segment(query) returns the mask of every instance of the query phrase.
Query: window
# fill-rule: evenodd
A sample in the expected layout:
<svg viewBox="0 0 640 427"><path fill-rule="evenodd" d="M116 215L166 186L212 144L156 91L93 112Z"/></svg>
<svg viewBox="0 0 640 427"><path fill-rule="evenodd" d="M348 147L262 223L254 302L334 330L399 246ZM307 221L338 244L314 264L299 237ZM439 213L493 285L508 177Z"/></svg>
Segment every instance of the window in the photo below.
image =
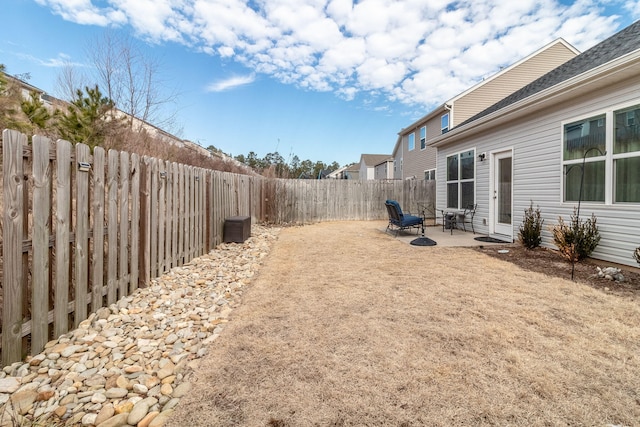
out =
<svg viewBox="0 0 640 427"><path fill-rule="evenodd" d="M447 208L458 209L469 204L475 203L475 150L471 150L452 155L447 157Z"/></svg>
<svg viewBox="0 0 640 427"><path fill-rule="evenodd" d="M420 146L421 150L424 150L426 147L426 138L427 130L426 126L422 126L420 130Z"/></svg>
<svg viewBox="0 0 640 427"><path fill-rule="evenodd" d="M582 201L605 202L605 158L604 153L606 149L606 118L604 114L564 125L564 142L563 153L565 182L564 201L578 201L580 196L580 185L583 174L584 178L582 188ZM587 155L584 166L584 175L582 171L582 162L586 153Z"/></svg>
<svg viewBox="0 0 640 427"><path fill-rule="evenodd" d="M416 134L412 133L408 135L408 151L410 151L414 150L415 146L415 135Z"/></svg>
<svg viewBox="0 0 640 427"><path fill-rule="evenodd" d="M449 131L449 113L445 113L441 118L441 133L443 134Z"/></svg>
<svg viewBox="0 0 640 427"><path fill-rule="evenodd" d="M632 107L614 112L614 117L615 135L613 143L614 193L614 202L623 203L640 203L640 104Z"/></svg>
<svg viewBox="0 0 640 427"><path fill-rule="evenodd" d="M608 111L602 114L563 125L563 159L564 181L564 202L577 202L580 198L580 186L582 178L582 201L604 203L640 203L640 105L635 105L630 107ZM583 158L585 163L582 171Z"/></svg>
<svg viewBox="0 0 640 427"><path fill-rule="evenodd" d="M436 170L435 169L431 169L429 170L425 170L424 175L425 182L426 181L433 181L437 178L435 178L435 174Z"/></svg>

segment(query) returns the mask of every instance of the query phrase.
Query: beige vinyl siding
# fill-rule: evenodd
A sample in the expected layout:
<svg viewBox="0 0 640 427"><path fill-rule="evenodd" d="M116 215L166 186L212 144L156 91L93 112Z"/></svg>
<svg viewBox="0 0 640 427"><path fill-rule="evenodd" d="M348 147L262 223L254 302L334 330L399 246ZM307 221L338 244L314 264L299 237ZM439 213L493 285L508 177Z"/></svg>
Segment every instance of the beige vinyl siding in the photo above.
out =
<svg viewBox="0 0 640 427"><path fill-rule="evenodd" d="M476 233L489 234L489 207L492 200L490 192L490 154L507 149L513 149L513 237L516 241L525 210L531 202L540 207L544 222L542 234L544 246L554 247L550 227L557 224L559 215L568 220L577 203L563 203L561 199L562 172L561 161L562 149L561 145L562 131L561 122L579 117L599 113L622 104L631 102L640 104L640 81L636 78L611 86L554 106L550 109L533 113L524 119L511 122L498 128L456 143L439 148L437 176L437 209L444 208L446 203L446 185L440 183L445 182L446 158L449 154L475 148L477 153L487 152L487 160L483 162L476 161L476 201L478 205L475 223ZM638 266L631 256L633 250L640 245L640 204L617 204L609 205L581 202L581 218L586 218L595 213L602 240L593 254L593 258L629 265ZM487 220L487 225L483 225L483 218Z"/></svg>
<svg viewBox="0 0 640 427"><path fill-rule="evenodd" d="M575 53L562 43L557 43L492 80L456 100L454 104L453 126L457 125L463 122L521 88L574 57Z"/></svg>
<svg viewBox="0 0 640 427"><path fill-rule="evenodd" d="M402 177L404 179L414 176L418 179L423 179L425 170L436 168L436 159L437 151L435 148L427 146L424 150L420 150L420 127L427 125L427 134L426 139L428 144L430 140L441 134L440 123L441 114L436 116L425 123L420 124L412 131L416 137L416 148L412 151L406 151L406 136L412 132L408 130L403 134L404 148L404 165Z"/></svg>

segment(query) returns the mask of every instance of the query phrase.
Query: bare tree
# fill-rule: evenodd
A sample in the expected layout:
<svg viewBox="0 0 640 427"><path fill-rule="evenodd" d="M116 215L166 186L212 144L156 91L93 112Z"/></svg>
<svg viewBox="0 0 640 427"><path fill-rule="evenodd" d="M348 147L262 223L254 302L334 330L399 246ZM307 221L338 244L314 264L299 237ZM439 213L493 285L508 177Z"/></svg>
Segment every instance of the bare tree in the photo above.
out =
<svg viewBox="0 0 640 427"><path fill-rule="evenodd" d="M137 130L135 118L166 130L171 130L175 125L176 111L170 111L170 105L176 103L178 95L176 90L172 90L160 79L161 61L154 57L145 54L141 46L128 36L119 36L110 31L106 31L103 35L92 43L89 48L90 59L95 68L97 81L107 97L113 101L118 109L124 112L129 116L128 121L129 127L133 130Z"/></svg>
<svg viewBox="0 0 640 427"><path fill-rule="evenodd" d="M76 96L78 89L88 86L88 79L86 75L80 72L76 66L69 62L66 62L62 67L56 78L55 92L57 97L66 101L71 102Z"/></svg>

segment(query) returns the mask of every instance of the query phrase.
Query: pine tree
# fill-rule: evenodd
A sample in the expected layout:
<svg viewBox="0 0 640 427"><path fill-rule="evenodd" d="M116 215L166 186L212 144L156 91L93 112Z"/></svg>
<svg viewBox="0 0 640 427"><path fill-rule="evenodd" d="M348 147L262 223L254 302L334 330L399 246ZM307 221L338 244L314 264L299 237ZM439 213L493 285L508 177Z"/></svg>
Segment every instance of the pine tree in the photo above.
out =
<svg viewBox="0 0 640 427"><path fill-rule="evenodd" d="M107 113L114 108L113 102L102 95L97 85L93 88L85 87L86 96L81 90L77 90L75 99L72 101L66 114L61 117L59 126L62 137L74 143L83 143L92 147L103 145L106 137L113 132L117 125Z"/></svg>

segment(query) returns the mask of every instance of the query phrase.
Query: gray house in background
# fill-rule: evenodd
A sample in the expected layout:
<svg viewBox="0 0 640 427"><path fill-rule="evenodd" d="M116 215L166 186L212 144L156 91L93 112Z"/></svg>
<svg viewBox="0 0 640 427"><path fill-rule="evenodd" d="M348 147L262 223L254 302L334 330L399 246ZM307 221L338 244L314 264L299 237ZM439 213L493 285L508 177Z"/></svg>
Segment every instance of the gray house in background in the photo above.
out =
<svg viewBox="0 0 640 427"><path fill-rule="evenodd" d="M437 209L461 209L468 203L478 203L475 221L475 230L509 241L517 239L524 212L531 202L540 208L544 219L543 246L554 246L550 227L557 224L559 215L568 221L578 203L584 160L584 181L581 206L581 219L596 214L601 237L599 245L593 254L594 258L634 266L638 266L632 256L633 250L640 245L640 20L625 29L553 70L430 142L437 150Z"/></svg>
<svg viewBox="0 0 640 427"><path fill-rule="evenodd" d="M371 180L376 179L375 168L382 163L388 161L386 160L392 161L391 156L387 154L362 154L359 165L359 180Z"/></svg>
<svg viewBox="0 0 640 427"><path fill-rule="evenodd" d="M393 158L389 156L384 160L376 165L375 164L374 171L374 179L379 180L394 179L393 172Z"/></svg>

